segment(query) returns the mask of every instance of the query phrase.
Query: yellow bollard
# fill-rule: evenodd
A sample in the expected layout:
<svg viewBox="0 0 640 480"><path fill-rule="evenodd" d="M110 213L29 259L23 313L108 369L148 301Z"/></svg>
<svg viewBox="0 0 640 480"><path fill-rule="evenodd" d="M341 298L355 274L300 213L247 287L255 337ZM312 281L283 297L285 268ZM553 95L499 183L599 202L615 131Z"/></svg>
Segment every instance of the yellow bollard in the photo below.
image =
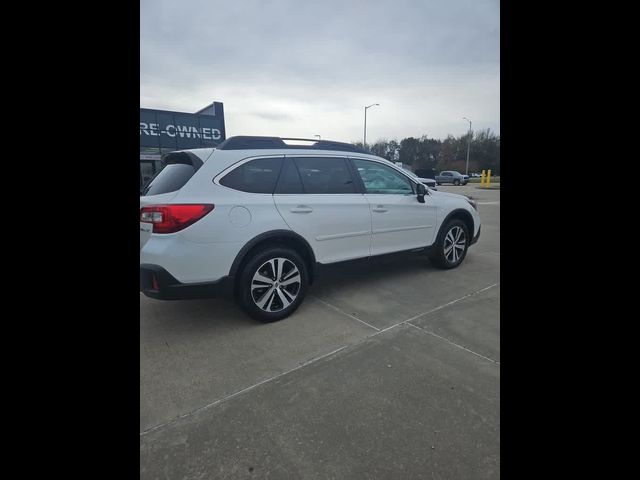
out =
<svg viewBox="0 0 640 480"><path fill-rule="evenodd" d="M481 175L481 186L484 186L485 178L485 170L482 170Z"/></svg>
<svg viewBox="0 0 640 480"><path fill-rule="evenodd" d="M488 170L487 177L487 181L486 186L488 187L490 186L491 176L491 170Z"/></svg>

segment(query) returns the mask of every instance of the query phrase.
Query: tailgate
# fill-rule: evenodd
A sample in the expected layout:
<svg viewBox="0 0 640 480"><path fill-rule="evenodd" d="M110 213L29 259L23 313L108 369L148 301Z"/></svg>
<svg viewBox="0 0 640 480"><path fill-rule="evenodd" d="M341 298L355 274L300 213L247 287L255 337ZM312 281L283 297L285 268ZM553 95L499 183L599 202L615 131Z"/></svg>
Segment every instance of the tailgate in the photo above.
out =
<svg viewBox="0 0 640 480"><path fill-rule="evenodd" d="M188 151L167 153L163 159L165 165L143 190L140 199L140 208L149 205L168 203L177 195L180 190L203 164L203 159L197 155ZM140 249L142 249L152 235L152 224L148 223L140 222ZM213 151L208 153L210 157Z"/></svg>

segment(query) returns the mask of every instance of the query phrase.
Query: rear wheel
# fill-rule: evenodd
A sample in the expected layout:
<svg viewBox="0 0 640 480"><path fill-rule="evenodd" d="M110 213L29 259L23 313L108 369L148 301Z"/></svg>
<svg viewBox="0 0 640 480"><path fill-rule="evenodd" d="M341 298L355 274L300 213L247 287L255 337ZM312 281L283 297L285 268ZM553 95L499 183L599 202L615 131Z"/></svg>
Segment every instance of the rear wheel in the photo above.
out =
<svg viewBox="0 0 640 480"><path fill-rule="evenodd" d="M429 255L431 262L439 268L446 269L456 268L465 258L468 248L470 239L468 230L466 225L462 220L454 219L447 223L441 230Z"/></svg>
<svg viewBox="0 0 640 480"><path fill-rule="evenodd" d="M287 317L297 309L306 294L308 283L308 275L305 263L298 253L288 248L273 247L255 254L248 260L243 269L237 287L237 298L243 310L251 317L262 322L273 322Z"/></svg>

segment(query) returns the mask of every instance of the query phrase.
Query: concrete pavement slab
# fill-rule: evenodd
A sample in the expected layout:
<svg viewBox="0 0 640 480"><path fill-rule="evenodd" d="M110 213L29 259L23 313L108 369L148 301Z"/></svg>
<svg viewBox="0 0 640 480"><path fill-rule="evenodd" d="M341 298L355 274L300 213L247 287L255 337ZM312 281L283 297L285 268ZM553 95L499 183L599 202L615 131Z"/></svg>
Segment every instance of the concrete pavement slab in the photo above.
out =
<svg viewBox="0 0 640 480"><path fill-rule="evenodd" d="M375 330L343 315L312 298L307 298L295 314L284 320L270 324L261 324L249 318L231 302L223 300L180 301L170 302L153 300L140 295L140 427L142 431L164 422L294 367L310 359L327 353L364 337Z"/></svg>
<svg viewBox="0 0 640 480"><path fill-rule="evenodd" d="M499 362L500 358L500 286L498 285L440 310L411 321L411 323L433 333L480 354Z"/></svg>
<svg viewBox="0 0 640 480"><path fill-rule="evenodd" d="M414 256L374 259L370 261L330 266L324 269L318 282L310 288L310 293L324 300L346 312L369 323L378 328L384 328L458 298L466 294L499 282L500 277L499 256L471 252L458 268L451 270L441 270L434 267L426 257Z"/></svg>
<svg viewBox="0 0 640 480"><path fill-rule="evenodd" d="M140 439L141 479L171 478L262 479L433 479L499 479L499 366L427 334L410 325L394 328L220 404L143 435Z"/></svg>

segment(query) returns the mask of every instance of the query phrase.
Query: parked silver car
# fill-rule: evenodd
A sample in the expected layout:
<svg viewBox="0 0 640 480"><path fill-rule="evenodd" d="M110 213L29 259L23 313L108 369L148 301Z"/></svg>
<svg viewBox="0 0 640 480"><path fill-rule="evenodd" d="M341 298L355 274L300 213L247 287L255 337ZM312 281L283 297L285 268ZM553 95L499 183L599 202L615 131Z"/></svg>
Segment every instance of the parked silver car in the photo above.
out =
<svg viewBox="0 0 640 480"><path fill-rule="evenodd" d="M435 180L438 185L449 183L455 185L465 185L469 182L469 177L458 172L454 171L444 171L436 176Z"/></svg>

